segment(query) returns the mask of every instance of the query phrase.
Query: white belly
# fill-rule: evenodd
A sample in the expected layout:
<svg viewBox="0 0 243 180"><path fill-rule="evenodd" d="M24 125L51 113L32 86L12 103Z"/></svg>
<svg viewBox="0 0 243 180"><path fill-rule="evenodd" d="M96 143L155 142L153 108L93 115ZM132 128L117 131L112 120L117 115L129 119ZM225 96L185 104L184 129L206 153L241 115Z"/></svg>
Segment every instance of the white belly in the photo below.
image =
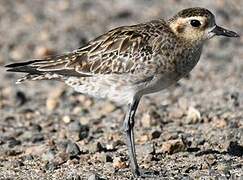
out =
<svg viewBox="0 0 243 180"><path fill-rule="evenodd" d="M141 91L139 91L139 94L143 95L146 94L155 93L169 87L170 86L176 83L181 77L177 75L174 73L166 73L168 74L163 74L163 76L159 77L155 77L151 82L142 88L141 87Z"/></svg>
<svg viewBox="0 0 243 180"><path fill-rule="evenodd" d="M71 86L76 91L97 98L108 99L117 103L118 104L128 104L132 99L135 94L135 90L133 86L126 82L119 82L110 76L95 76L97 77L81 78L71 77L67 80L65 81L67 85Z"/></svg>

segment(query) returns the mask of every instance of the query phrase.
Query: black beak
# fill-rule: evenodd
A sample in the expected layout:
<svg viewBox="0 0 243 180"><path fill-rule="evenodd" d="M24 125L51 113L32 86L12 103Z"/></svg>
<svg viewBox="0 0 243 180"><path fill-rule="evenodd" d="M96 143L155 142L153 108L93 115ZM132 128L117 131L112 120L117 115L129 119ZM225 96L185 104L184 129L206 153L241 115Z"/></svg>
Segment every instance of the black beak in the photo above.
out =
<svg viewBox="0 0 243 180"><path fill-rule="evenodd" d="M220 35L228 37L240 37L237 33L232 31L228 30L216 25L216 27L211 31L217 35Z"/></svg>

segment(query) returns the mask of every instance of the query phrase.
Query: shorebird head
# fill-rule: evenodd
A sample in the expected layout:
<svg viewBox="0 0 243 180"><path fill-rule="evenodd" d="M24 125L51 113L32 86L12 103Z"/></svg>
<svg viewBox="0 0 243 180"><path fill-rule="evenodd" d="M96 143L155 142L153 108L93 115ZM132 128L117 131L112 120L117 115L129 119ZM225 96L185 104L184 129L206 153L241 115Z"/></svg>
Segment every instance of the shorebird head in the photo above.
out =
<svg viewBox="0 0 243 180"><path fill-rule="evenodd" d="M191 8L185 9L179 12L173 17L168 21L171 28L174 33L179 37L193 42L197 41L198 42L207 40L215 36L220 36L235 37L239 37L239 35L235 32L228 30L217 25L216 26L215 17L213 13L212 13L208 10L204 8L200 8L199 7L195 8Z"/></svg>

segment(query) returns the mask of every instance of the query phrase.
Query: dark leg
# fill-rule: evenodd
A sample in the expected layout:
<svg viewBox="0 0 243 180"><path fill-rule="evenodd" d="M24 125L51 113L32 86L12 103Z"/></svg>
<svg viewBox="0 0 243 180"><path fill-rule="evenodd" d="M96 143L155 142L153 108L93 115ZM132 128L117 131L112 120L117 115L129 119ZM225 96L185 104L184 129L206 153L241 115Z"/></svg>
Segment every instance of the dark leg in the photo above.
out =
<svg viewBox="0 0 243 180"><path fill-rule="evenodd" d="M134 141L134 134L133 130L134 124L134 119L135 115L140 99L141 98L134 98L133 102L130 105L129 103L129 108L124 121L123 125L123 129L125 133L127 142L128 151L131 165L131 169L132 169L134 175L139 176L140 176L140 174L139 167L137 163L135 146Z"/></svg>

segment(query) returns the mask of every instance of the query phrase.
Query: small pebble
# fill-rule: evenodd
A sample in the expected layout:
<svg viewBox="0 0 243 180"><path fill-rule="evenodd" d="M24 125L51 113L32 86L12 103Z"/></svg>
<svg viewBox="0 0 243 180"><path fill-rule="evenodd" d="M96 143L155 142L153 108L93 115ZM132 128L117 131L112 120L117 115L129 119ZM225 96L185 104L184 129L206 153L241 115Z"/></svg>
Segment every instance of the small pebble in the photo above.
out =
<svg viewBox="0 0 243 180"><path fill-rule="evenodd" d="M219 128L225 128L227 125L227 121L224 119L219 118L221 119L217 118L219 117L214 117L216 118L213 118L212 122L214 127Z"/></svg>
<svg viewBox="0 0 243 180"><path fill-rule="evenodd" d="M35 51L34 53L36 57L44 57L49 56L55 54L54 50L53 50L49 48L47 48L43 46L38 46L35 50Z"/></svg>
<svg viewBox="0 0 243 180"><path fill-rule="evenodd" d="M69 154L68 154L65 152L58 152L55 157L55 160L53 160L59 164L63 164L63 163L68 161L69 159Z"/></svg>
<svg viewBox="0 0 243 180"><path fill-rule="evenodd" d="M21 106L25 104L27 101L27 99L24 93L25 92L20 91L17 91L16 94L16 102L17 106Z"/></svg>
<svg viewBox="0 0 243 180"><path fill-rule="evenodd" d="M24 141L28 141L32 138L33 134L31 131L24 131L22 135L21 136Z"/></svg>
<svg viewBox="0 0 243 180"><path fill-rule="evenodd" d="M150 115L148 114L150 113L144 113L141 119L142 126L145 127L151 127L152 123L152 120Z"/></svg>
<svg viewBox="0 0 243 180"><path fill-rule="evenodd" d="M83 108L86 109L90 108L90 107L93 103L92 99L84 95L80 95L79 94L78 99L81 103Z"/></svg>
<svg viewBox="0 0 243 180"><path fill-rule="evenodd" d="M132 16L132 12L128 10L123 10L119 12L115 15L115 17L113 18L118 19L126 19Z"/></svg>
<svg viewBox="0 0 243 180"><path fill-rule="evenodd" d="M47 152L42 154L42 160L45 161L51 161L55 159L55 152L52 150L48 150Z"/></svg>
<svg viewBox="0 0 243 180"><path fill-rule="evenodd" d="M161 149L163 153L167 153L171 154L179 152L185 150L186 146L185 145L181 139L177 139L175 140L170 140L166 142L165 141L162 145L162 148Z"/></svg>
<svg viewBox="0 0 243 180"><path fill-rule="evenodd" d="M67 124L70 123L71 119L70 116L66 115L62 118L62 121Z"/></svg>
<svg viewBox="0 0 243 180"><path fill-rule="evenodd" d="M149 141L149 139L150 139L148 134L146 134L139 136L139 137L138 141L143 144Z"/></svg>
<svg viewBox="0 0 243 180"><path fill-rule="evenodd" d="M228 148L227 149L227 150L230 155L239 156L239 157L243 156L243 146L239 144L239 143L235 141L231 141L229 144Z"/></svg>
<svg viewBox="0 0 243 180"><path fill-rule="evenodd" d="M18 145L21 145L21 141L17 140L13 137L12 138L8 140L8 147L11 148L12 148Z"/></svg>
<svg viewBox="0 0 243 180"><path fill-rule="evenodd" d="M82 128L80 122L78 121L74 121L72 122L68 125L69 129L69 131L74 132L72 131L79 132L80 132Z"/></svg>
<svg viewBox="0 0 243 180"><path fill-rule="evenodd" d="M24 164L22 161L18 160L14 160L12 163L12 165L14 168L18 168L25 165Z"/></svg>
<svg viewBox="0 0 243 180"><path fill-rule="evenodd" d="M57 98L48 98L46 101L46 106L49 111L54 111L52 110L56 109L59 104L59 102Z"/></svg>
<svg viewBox="0 0 243 180"><path fill-rule="evenodd" d="M100 152L102 153L96 153L96 156L98 160L105 163L106 162L113 162L113 158L111 156L104 152Z"/></svg>
<svg viewBox="0 0 243 180"><path fill-rule="evenodd" d="M155 139L159 138L162 132L158 130L154 130L151 134L151 139Z"/></svg>
<svg viewBox="0 0 243 180"><path fill-rule="evenodd" d="M23 19L26 23L30 24L34 24L32 23L36 22L36 16L35 18L32 14L28 13L29 14L25 14L23 15Z"/></svg>
<svg viewBox="0 0 243 180"><path fill-rule="evenodd" d="M54 162L49 162L49 161L45 164L44 168L48 171L54 171L54 170L58 169L58 165Z"/></svg>
<svg viewBox="0 0 243 180"><path fill-rule="evenodd" d="M72 139L74 139L76 141L82 140L88 137L89 133L89 127L86 125L80 125L82 124L78 121L74 121L70 123L69 126L69 132L72 137Z"/></svg>
<svg viewBox="0 0 243 180"><path fill-rule="evenodd" d="M110 155L106 154L106 162L113 162L113 159Z"/></svg>
<svg viewBox="0 0 243 180"><path fill-rule="evenodd" d="M0 139L0 145L6 144L5 143L3 139Z"/></svg>
<svg viewBox="0 0 243 180"><path fill-rule="evenodd" d="M209 154L205 156L204 159L208 166L209 167L213 166L216 162L217 159L216 159L215 155L211 154Z"/></svg>
<svg viewBox="0 0 243 180"><path fill-rule="evenodd" d="M90 119L86 117L80 117L80 120L79 120L81 124L86 125L88 125L90 121Z"/></svg>
<svg viewBox="0 0 243 180"><path fill-rule="evenodd" d="M136 147L137 155L138 153L140 157L144 157L149 155L150 154L154 154L155 150L154 145L151 143L145 143L147 144L137 145Z"/></svg>
<svg viewBox="0 0 243 180"><path fill-rule="evenodd" d="M185 112L188 108L188 99L186 98L179 98L178 105L181 110Z"/></svg>
<svg viewBox="0 0 243 180"><path fill-rule="evenodd" d="M154 109L149 110L148 112L143 115L145 115L143 120L143 116L142 118L142 124L145 128L158 125L158 124L161 120L161 116L156 109L152 108Z"/></svg>
<svg viewBox="0 0 243 180"><path fill-rule="evenodd" d="M123 169L128 167L127 163L124 161L125 160L120 157L115 157L113 160L113 167L116 169Z"/></svg>
<svg viewBox="0 0 243 180"><path fill-rule="evenodd" d="M38 111L32 110L34 109L27 108L26 109L22 109L24 110L20 112L23 113L26 119L26 120L30 120L34 119L36 114Z"/></svg>
<svg viewBox="0 0 243 180"><path fill-rule="evenodd" d="M114 108L116 108L114 104L110 102L105 103L103 106L102 105L100 112L101 110L102 114L106 115L110 113L116 109Z"/></svg>
<svg viewBox="0 0 243 180"><path fill-rule="evenodd" d="M184 116L184 111L181 109L177 107L175 108L171 108L169 114L169 118L172 119L178 119Z"/></svg>
<svg viewBox="0 0 243 180"><path fill-rule="evenodd" d="M19 60L24 58L24 52L26 51L22 50L25 48L21 48L17 47L15 48L13 48L9 53L9 57L10 55L11 59Z"/></svg>
<svg viewBox="0 0 243 180"><path fill-rule="evenodd" d="M93 174L89 176L88 180L101 180L101 179L97 174Z"/></svg>
<svg viewBox="0 0 243 180"><path fill-rule="evenodd" d="M31 126L31 130L34 131L40 132L42 129L42 127L38 124L32 124Z"/></svg>
<svg viewBox="0 0 243 180"><path fill-rule="evenodd" d="M201 119L201 115L198 109L195 108L191 106L191 108L190 106L187 113L187 117L186 117L188 125L189 124L193 124L198 123Z"/></svg>
<svg viewBox="0 0 243 180"><path fill-rule="evenodd" d="M33 134L31 139L32 143L36 143L40 142L44 140L44 135L41 133L35 133L37 134Z"/></svg>
<svg viewBox="0 0 243 180"><path fill-rule="evenodd" d="M104 150L105 150L105 149L101 143L100 142L96 142L92 144L91 143L89 150L90 153L100 152Z"/></svg>
<svg viewBox="0 0 243 180"><path fill-rule="evenodd" d="M89 133L89 127L85 125L82 125L82 127L79 133L79 139L82 140L88 137Z"/></svg>
<svg viewBox="0 0 243 180"><path fill-rule="evenodd" d="M21 158L25 161L31 161L35 158L31 155L26 155Z"/></svg>
<svg viewBox="0 0 243 180"><path fill-rule="evenodd" d="M79 174L74 174L70 177L71 178L66 180L82 180Z"/></svg>
<svg viewBox="0 0 243 180"><path fill-rule="evenodd" d="M70 159L77 158L78 156L78 154L79 156L81 152L79 146L77 144L70 141L68 141L67 148L66 149L66 153L69 154Z"/></svg>
<svg viewBox="0 0 243 180"><path fill-rule="evenodd" d="M224 172L230 169L229 165L228 165L224 163L218 163L216 167L217 167L217 170L219 170L223 172Z"/></svg>
<svg viewBox="0 0 243 180"><path fill-rule="evenodd" d="M115 150L116 148L117 143L116 142L113 142L106 144L106 150L111 151Z"/></svg>

